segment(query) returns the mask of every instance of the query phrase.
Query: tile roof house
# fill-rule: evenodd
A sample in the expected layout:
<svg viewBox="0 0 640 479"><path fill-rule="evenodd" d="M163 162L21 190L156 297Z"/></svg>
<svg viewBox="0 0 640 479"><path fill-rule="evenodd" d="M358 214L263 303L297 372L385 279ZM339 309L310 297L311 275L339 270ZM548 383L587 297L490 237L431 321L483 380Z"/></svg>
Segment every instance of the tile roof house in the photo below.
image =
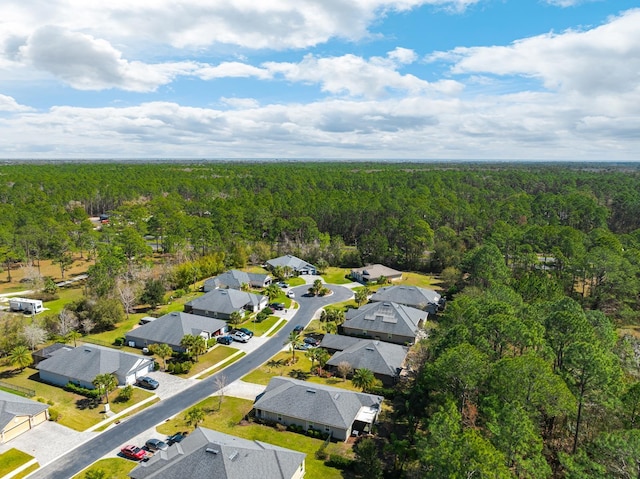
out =
<svg viewBox="0 0 640 479"><path fill-rule="evenodd" d="M350 364L353 369L365 368L373 372L376 378L380 379L385 386L390 386L394 384L402 371L409 348L401 345L375 340L351 338L356 340L355 342L341 351L336 351L325 365L330 369L336 370L339 364L343 362ZM324 339L318 347L323 347Z"/></svg>
<svg viewBox="0 0 640 479"><path fill-rule="evenodd" d="M317 274L317 268L313 265L303 260L292 255L286 255L274 259L268 260L266 263L270 268L274 269L277 267L288 267L299 274L306 275L313 275Z"/></svg>
<svg viewBox="0 0 640 479"><path fill-rule="evenodd" d="M419 332L428 316L426 311L391 302L375 302L364 305L357 309L351 309L346 312L345 321L339 329L342 334L379 340L399 344L413 344L416 340Z"/></svg>
<svg viewBox="0 0 640 479"><path fill-rule="evenodd" d="M44 421L48 420L48 405L0 390L0 444L4 443L31 429Z"/></svg>
<svg viewBox="0 0 640 479"><path fill-rule="evenodd" d="M369 299L373 302L394 302L400 304L427 311L431 314L435 314L444 308L444 300L439 293L432 290L413 286L396 285L394 286L389 286L378 289Z"/></svg>
<svg viewBox="0 0 640 479"><path fill-rule="evenodd" d="M305 474L305 454L262 442L243 439L208 429L199 426L179 443L174 444L165 451L158 451L150 460L141 463L128 474L131 479L277 479L302 479Z"/></svg>
<svg viewBox="0 0 640 479"><path fill-rule="evenodd" d="M256 312L266 307L269 299L265 296L232 289L215 289L185 304L184 311L188 313L215 318L226 319L230 319L231 314L236 311L243 315L245 311Z"/></svg>
<svg viewBox="0 0 640 479"><path fill-rule="evenodd" d="M137 378L145 375L153 370L154 359L105 347L89 344L85 344L74 348L65 347L58 350L49 358L38 364L39 376L42 381L59 386L65 386L69 381L85 388L94 389L92 382L97 375L111 373L117 377L119 385L133 384Z"/></svg>
<svg viewBox="0 0 640 479"><path fill-rule="evenodd" d="M352 269L350 275L354 280L363 283L375 282L379 281L381 277L383 277L390 281L398 280L402 279L402 272L380 264L373 264L360 268Z"/></svg>
<svg viewBox="0 0 640 479"><path fill-rule="evenodd" d="M267 287L270 284L272 279L270 275L264 274L249 273L234 269L217 276L209 279L204 282L203 289L206 293L215 289L229 289L227 288L241 290L244 283L252 288L259 289Z"/></svg>
<svg viewBox="0 0 640 479"><path fill-rule="evenodd" d="M153 344L168 344L175 352L185 352L184 348L180 346L181 339L186 335L202 336L206 340L225 333L228 327L226 321L182 312L171 312L128 332L125 336L125 343L131 347L143 348Z"/></svg>
<svg viewBox="0 0 640 479"><path fill-rule="evenodd" d="M286 425L296 424L306 430L313 429L318 430L325 434L331 434L334 439L346 441L354 431L369 431L378 416L383 398L375 395L356 392L324 385L283 377L273 377L262 394L257 397L254 406L256 417L263 420L276 422Z"/></svg>

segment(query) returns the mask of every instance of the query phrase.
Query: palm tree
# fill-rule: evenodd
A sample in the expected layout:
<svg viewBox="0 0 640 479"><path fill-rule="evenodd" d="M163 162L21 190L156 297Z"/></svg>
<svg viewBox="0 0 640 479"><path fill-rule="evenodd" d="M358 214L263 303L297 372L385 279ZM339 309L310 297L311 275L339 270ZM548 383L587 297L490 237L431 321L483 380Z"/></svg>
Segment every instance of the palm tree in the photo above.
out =
<svg viewBox="0 0 640 479"><path fill-rule="evenodd" d="M331 356L327 350L323 348L313 348L318 351L316 354L316 359L318 363L320 371L321 373L326 364L331 357Z"/></svg>
<svg viewBox="0 0 640 479"><path fill-rule="evenodd" d="M303 340L300 334L300 332L296 331L291 331L284 345L289 345L289 348L292 353L292 362L295 362L295 350L303 344Z"/></svg>
<svg viewBox="0 0 640 479"><path fill-rule="evenodd" d="M163 369L166 370L167 364L165 360L173 355L173 349L168 344L164 343L161 344L157 343L149 346L149 350L155 355L162 359L163 363Z"/></svg>
<svg viewBox="0 0 640 479"><path fill-rule="evenodd" d="M279 296L282 292L281 288L276 284L273 284L273 283L268 286L264 289L264 294L267 295L270 301L273 300Z"/></svg>
<svg viewBox="0 0 640 479"><path fill-rule="evenodd" d="M196 427L201 422L205 420L205 414L202 408L198 407L193 407L186 412L185 416L185 420L188 425Z"/></svg>
<svg viewBox="0 0 640 479"><path fill-rule="evenodd" d="M180 342L180 346L185 349L185 352L189 355L190 355L195 341L195 336L190 334L185 334L182 338Z"/></svg>
<svg viewBox="0 0 640 479"><path fill-rule="evenodd" d="M21 371L28 366L33 363L33 358L27 346L19 345L12 349L9 355L9 361L13 366L17 366Z"/></svg>
<svg viewBox="0 0 640 479"><path fill-rule="evenodd" d="M108 406L109 402L109 393L115 389L118 384L118 380L113 374L109 373L104 373L106 374L101 374L95 377L92 383L100 393L100 394L104 394L106 403Z"/></svg>
<svg viewBox="0 0 640 479"><path fill-rule="evenodd" d="M362 304L366 303L371 292L368 287L367 288L366 286L361 289L355 292L355 300L359 308Z"/></svg>
<svg viewBox="0 0 640 479"><path fill-rule="evenodd" d="M243 318L242 314L238 311L234 311L230 314L229 319L229 323L235 325L236 325L242 322Z"/></svg>
<svg viewBox="0 0 640 479"><path fill-rule="evenodd" d="M195 336L191 351L195 358L197 362L199 355L204 354L207 350L207 343L203 336Z"/></svg>
<svg viewBox="0 0 640 479"><path fill-rule="evenodd" d="M318 279L316 280L315 280L313 284L308 290L309 293L315 296L320 294L320 293L324 288L322 281L322 280Z"/></svg>
<svg viewBox="0 0 640 479"><path fill-rule="evenodd" d="M65 343L68 341L73 341L74 347L78 346L77 345L77 339L81 338L83 334L76 330L70 330L65 337Z"/></svg>
<svg viewBox="0 0 640 479"><path fill-rule="evenodd" d="M311 371L313 371L315 363L317 359L320 349L321 348L313 348L308 350L307 350L305 354L307 358L311 361Z"/></svg>
<svg viewBox="0 0 640 479"><path fill-rule="evenodd" d="M372 371L365 368L355 369L355 371L352 378L352 382L355 387L362 389L362 391L366 391L371 389L375 383L376 379Z"/></svg>

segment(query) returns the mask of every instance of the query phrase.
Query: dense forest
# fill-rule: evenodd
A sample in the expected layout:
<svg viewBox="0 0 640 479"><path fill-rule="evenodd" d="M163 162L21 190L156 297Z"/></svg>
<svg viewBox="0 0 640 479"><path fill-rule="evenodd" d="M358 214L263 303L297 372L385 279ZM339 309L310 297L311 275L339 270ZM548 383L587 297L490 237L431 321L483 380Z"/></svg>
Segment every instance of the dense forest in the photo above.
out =
<svg viewBox="0 0 640 479"><path fill-rule="evenodd" d="M85 299L75 309L93 315L83 329L108 328L113 304L157 299L157 290L187 288L197 280L230 268L258 264L281 253L292 253L320 266L351 267L374 263L437 275L450 301L426 339L413 349L411 374L391 394L394 428L361 453L361 472L372 477L443 478L623 478L640 476L640 386L639 377L640 339L633 333L638 322L640 273L640 172L635 165L461 164L391 163L131 163L8 164L0 166L0 261L8 278L15 264L30 264L36 272L40 259L53 259L63 271L74 253L93 258ZM152 253L152 245L167 258L166 272L159 277L144 272ZM110 217L98 232L88 218L103 214ZM139 284L135 299L130 285Z"/></svg>

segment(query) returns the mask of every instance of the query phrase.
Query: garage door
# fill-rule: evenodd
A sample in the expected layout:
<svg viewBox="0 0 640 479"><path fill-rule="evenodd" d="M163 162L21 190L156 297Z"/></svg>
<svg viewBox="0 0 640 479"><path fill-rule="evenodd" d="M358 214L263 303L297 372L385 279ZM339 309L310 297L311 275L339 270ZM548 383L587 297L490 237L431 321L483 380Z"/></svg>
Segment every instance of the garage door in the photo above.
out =
<svg viewBox="0 0 640 479"><path fill-rule="evenodd" d="M9 424L4 428L3 435L4 443L29 430L30 428L29 422L29 418L24 416L16 418Z"/></svg>

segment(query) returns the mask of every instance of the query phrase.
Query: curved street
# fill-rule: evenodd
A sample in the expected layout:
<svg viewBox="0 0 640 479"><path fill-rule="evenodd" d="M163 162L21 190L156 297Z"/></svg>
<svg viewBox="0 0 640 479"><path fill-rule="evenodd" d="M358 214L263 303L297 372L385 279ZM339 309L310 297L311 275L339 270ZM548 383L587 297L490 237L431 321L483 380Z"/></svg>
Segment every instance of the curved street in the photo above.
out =
<svg viewBox="0 0 640 479"><path fill-rule="evenodd" d="M345 301L354 295L346 286L326 285L334 293L321 298L304 296L309 285L292 288L295 293L299 307L292 319L262 346L229 366L222 371L198 382L190 387L136 414L120 424L105 431L52 462L43 466L27 477L37 479L68 479L138 435L190 407L218 391L216 379L224 373L227 385L237 380L261 365L281 350L294 327L298 325L307 326L319 309L331 304Z"/></svg>

